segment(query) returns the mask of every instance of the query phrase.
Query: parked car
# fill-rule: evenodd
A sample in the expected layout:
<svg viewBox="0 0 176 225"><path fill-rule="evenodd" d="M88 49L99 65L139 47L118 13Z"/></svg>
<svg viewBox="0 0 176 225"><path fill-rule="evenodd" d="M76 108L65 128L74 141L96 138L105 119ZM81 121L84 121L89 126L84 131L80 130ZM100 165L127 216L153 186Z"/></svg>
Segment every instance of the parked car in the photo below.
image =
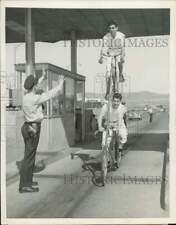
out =
<svg viewBox="0 0 176 225"><path fill-rule="evenodd" d="M148 110L149 106L147 105L146 104L143 110L146 111Z"/></svg>
<svg viewBox="0 0 176 225"><path fill-rule="evenodd" d="M164 106L162 105L157 105L157 107L160 113L161 112L165 112L166 110Z"/></svg>
<svg viewBox="0 0 176 225"><path fill-rule="evenodd" d="M131 110L133 111L129 111L127 114L128 121L129 120L142 120L142 115L139 111Z"/></svg>

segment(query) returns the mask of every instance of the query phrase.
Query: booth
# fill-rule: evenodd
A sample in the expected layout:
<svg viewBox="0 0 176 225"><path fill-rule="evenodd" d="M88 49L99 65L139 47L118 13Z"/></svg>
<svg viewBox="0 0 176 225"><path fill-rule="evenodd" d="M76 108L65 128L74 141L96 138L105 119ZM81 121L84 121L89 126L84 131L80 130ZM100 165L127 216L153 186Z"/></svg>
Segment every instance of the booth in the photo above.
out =
<svg viewBox="0 0 176 225"><path fill-rule="evenodd" d="M50 100L44 104L44 113L45 117L42 123L41 136L39 144L39 150L44 151L49 149L56 152L60 148L64 148L69 146L73 146L76 142L80 142L84 141L85 137L85 77L78 74L74 74L69 71L57 66L47 63L35 63L35 76L39 78L45 73L46 75L46 79L40 85L43 90L47 91L55 87L58 83L58 79L60 75L65 76L65 81L63 90L62 94ZM25 91L23 87L26 78L25 69L25 64L16 64L15 67L16 72L17 86L15 90L13 90L13 97L14 99L13 104L20 107L22 104L22 97Z"/></svg>

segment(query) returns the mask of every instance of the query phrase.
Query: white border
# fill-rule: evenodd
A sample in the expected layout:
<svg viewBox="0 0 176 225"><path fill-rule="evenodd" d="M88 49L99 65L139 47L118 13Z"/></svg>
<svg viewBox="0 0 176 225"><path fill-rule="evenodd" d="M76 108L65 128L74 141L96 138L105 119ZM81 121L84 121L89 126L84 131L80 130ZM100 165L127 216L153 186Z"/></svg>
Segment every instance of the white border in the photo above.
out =
<svg viewBox="0 0 176 225"><path fill-rule="evenodd" d="M45 8L112 8L112 4L114 8L171 8L171 22L170 45L170 194L170 218L139 218L109 219L41 219L6 219L6 185L5 181L6 177L5 150L5 142L1 140L1 157L2 161L1 166L1 203L2 207L1 216L3 224L76 224L120 224L144 224L148 223L149 224L172 223L176 222L176 146L176 142L174 139L176 136L176 106L175 102L176 96L176 77L175 79L176 71L176 1L172 0L164 1L166 0L150 0L146 1L132 0L115 0L102 1L84 0L51 0L49 1L45 0L41 1L35 0L15 0L2 0L1 3L1 71L5 71L5 7L21 7L28 8L26 7ZM5 111L2 112L3 102L1 102L1 124L5 117ZM5 140L5 130L1 128L1 139ZM2 92L4 87L1 86L1 90Z"/></svg>
<svg viewBox="0 0 176 225"><path fill-rule="evenodd" d="M49 0L51 1L45 0L2 0L2 6L5 7L11 7L38 8L112 8L112 4L114 8L174 8L175 4L175 0L123 0L73 0Z"/></svg>
<svg viewBox="0 0 176 225"><path fill-rule="evenodd" d="M170 195L170 213L171 217L175 217L176 219L176 201L172 200L176 198L176 5L171 11L171 25L170 46L170 172L169 176L170 182L170 187L169 189L171 194Z"/></svg>
<svg viewBox="0 0 176 225"><path fill-rule="evenodd" d="M3 70L4 71L6 71L6 64L5 57L6 59L5 42L5 10L2 6L2 4L1 2L0 15L1 26L0 43L0 61L1 61L0 65L1 87L1 124L5 124L5 109L6 103L2 100L6 100L2 97L4 92L5 94L6 92L6 87L4 83L2 83L4 80L5 79ZM6 218L6 150L6 136L5 127L2 127L1 125L1 218Z"/></svg>

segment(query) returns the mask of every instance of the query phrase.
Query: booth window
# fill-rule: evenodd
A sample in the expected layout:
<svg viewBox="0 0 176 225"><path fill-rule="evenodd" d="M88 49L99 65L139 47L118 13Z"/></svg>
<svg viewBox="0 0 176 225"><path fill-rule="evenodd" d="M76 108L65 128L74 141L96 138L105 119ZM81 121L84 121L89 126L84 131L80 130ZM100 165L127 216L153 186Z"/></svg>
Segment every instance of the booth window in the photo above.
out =
<svg viewBox="0 0 176 225"><path fill-rule="evenodd" d="M65 111L70 113L74 113L74 80L70 78L66 77L65 90Z"/></svg>
<svg viewBox="0 0 176 225"><path fill-rule="evenodd" d="M83 96L83 85L84 85L83 81L76 81L76 109L81 109L82 108Z"/></svg>
<svg viewBox="0 0 176 225"><path fill-rule="evenodd" d="M41 84L38 86L40 90L41 88L45 93L47 90L48 82L46 78L45 80L43 80ZM42 107L44 116L47 116L47 102L46 102L42 104ZM38 79L43 75L43 71L40 69L41 70L37 69L39 70L35 70L35 75L36 75Z"/></svg>
<svg viewBox="0 0 176 225"><path fill-rule="evenodd" d="M50 100L51 108L50 106L51 110L50 115L52 117L58 117L62 115L63 115L64 111L64 90L61 91L63 92L59 95L58 95L52 99ZM56 87L58 84L59 75L53 72L50 72L50 74L51 88L52 88Z"/></svg>

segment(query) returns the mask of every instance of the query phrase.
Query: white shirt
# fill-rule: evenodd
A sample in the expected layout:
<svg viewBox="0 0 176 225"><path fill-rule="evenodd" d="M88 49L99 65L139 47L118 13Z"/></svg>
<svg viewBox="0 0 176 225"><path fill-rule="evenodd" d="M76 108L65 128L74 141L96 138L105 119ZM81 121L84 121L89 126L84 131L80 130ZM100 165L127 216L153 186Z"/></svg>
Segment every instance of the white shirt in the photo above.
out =
<svg viewBox="0 0 176 225"><path fill-rule="evenodd" d="M126 106L125 106L120 103L120 104L117 109L114 109L111 104L110 106L109 115L110 122L111 124L119 129L127 128L126 127L124 121L124 115L127 111L127 110ZM99 118L99 124L102 123L102 118L106 118L107 120L108 106L106 103L102 108Z"/></svg>
<svg viewBox="0 0 176 225"><path fill-rule="evenodd" d="M30 122L40 122L43 120L44 116L42 110L42 106L41 104L56 96L61 89L62 89L62 85L61 83L56 87L47 92L42 93L44 94L38 95L32 92L28 93L23 96L22 106L24 114L25 120L25 121Z"/></svg>
<svg viewBox="0 0 176 225"><path fill-rule="evenodd" d="M153 112L152 107L151 109L150 107L148 111L151 115Z"/></svg>
<svg viewBox="0 0 176 225"><path fill-rule="evenodd" d="M103 38L103 40L101 52L101 56L109 54L110 55L123 55L123 57L125 53L124 52L125 39L125 35L122 33L118 31L116 33L116 37L115 35L114 39L110 33L107 33Z"/></svg>

